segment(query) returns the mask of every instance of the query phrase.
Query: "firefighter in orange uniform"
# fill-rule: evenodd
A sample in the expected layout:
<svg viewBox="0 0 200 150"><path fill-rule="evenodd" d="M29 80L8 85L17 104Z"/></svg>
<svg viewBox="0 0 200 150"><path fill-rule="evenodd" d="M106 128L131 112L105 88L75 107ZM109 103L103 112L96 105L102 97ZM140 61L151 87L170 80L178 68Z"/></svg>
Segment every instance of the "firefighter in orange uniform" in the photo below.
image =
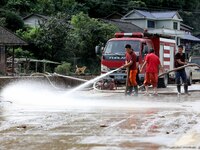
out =
<svg viewBox="0 0 200 150"><path fill-rule="evenodd" d="M149 54L146 55L144 64L142 66L140 69L140 71L141 73L144 67L145 66L146 66L146 70L144 83L146 91L145 95L149 95L149 91L148 86L149 85L151 84L153 87L154 91L153 95L157 96L158 94L157 90L158 76L159 70L160 68L163 73L163 68L160 63L159 57L154 53L154 49L150 49Z"/></svg>
<svg viewBox="0 0 200 150"><path fill-rule="evenodd" d="M125 65L124 65L120 68L128 68L129 66L129 71L130 71L129 75L128 79L129 78L128 86L128 90L127 94L129 95L133 94L132 93L134 87L134 96L137 96L138 94L138 88L136 80L137 72L138 72L137 65L137 57L133 49L132 49L130 44L128 44L125 46L126 52L126 56L125 54L126 58Z"/></svg>

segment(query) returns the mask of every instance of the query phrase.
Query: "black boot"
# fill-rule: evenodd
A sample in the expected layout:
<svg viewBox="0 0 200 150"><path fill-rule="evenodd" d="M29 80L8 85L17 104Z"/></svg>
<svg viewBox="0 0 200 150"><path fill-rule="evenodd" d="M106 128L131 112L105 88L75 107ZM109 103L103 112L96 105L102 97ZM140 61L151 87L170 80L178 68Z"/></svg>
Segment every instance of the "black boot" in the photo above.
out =
<svg viewBox="0 0 200 150"><path fill-rule="evenodd" d="M177 85L177 89L178 93L181 93L181 85Z"/></svg>
<svg viewBox="0 0 200 150"><path fill-rule="evenodd" d="M188 94L188 85L186 84L184 84L184 90L185 94Z"/></svg>
<svg viewBox="0 0 200 150"><path fill-rule="evenodd" d="M127 95L131 95L132 94L133 86L129 86L127 91Z"/></svg>
<svg viewBox="0 0 200 150"><path fill-rule="evenodd" d="M134 96L138 96L138 86L134 86Z"/></svg>

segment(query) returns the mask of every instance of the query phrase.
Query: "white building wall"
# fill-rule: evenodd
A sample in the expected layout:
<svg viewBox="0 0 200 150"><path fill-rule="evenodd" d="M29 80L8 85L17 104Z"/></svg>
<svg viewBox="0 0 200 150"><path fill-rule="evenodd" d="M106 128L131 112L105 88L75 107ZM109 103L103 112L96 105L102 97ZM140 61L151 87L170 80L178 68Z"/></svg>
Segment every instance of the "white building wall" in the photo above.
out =
<svg viewBox="0 0 200 150"><path fill-rule="evenodd" d="M33 16L24 20L24 24L34 27L39 26L39 22L43 22L44 21L40 18L36 16Z"/></svg>
<svg viewBox="0 0 200 150"><path fill-rule="evenodd" d="M147 20L130 20L132 23L140 27L141 28L145 29L146 27L147 29Z"/></svg>
<svg viewBox="0 0 200 150"><path fill-rule="evenodd" d="M156 27L157 29L162 28L175 30L173 28L173 23L176 22L178 23L178 29L176 30L180 30L180 21L168 20L164 20L166 21L162 20L160 21L156 21Z"/></svg>
<svg viewBox="0 0 200 150"><path fill-rule="evenodd" d="M175 20L180 20L182 18L180 18L176 15L172 18Z"/></svg>
<svg viewBox="0 0 200 150"><path fill-rule="evenodd" d="M163 21L156 21L156 28L159 28L157 29L162 28L169 29L173 29L173 21L170 20L169 22L169 20L165 21L161 20Z"/></svg>
<svg viewBox="0 0 200 150"><path fill-rule="evenodd" d="M178 30L180 30L180 22L178 22Z"/></svg>

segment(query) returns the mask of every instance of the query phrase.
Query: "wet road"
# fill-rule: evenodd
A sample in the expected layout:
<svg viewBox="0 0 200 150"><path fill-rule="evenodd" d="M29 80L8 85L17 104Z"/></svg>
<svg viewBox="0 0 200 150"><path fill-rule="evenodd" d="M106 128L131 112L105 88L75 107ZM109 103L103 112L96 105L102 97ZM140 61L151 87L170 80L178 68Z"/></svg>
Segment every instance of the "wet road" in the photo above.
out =
<svg viewBox="0 0 200 150"><path fill-rule="evenodd" d="M17 150L38 149L42 150L53 149L65 149L74 150L78 149L85 150L107 150L114 149L112 150L150 149L154 150L159 149L181 149L185 148L190 149L198 148L200 127L198 127L200 118L199 108L200 104L199 91L193 91L191 96L183 96L179 98L175 95L165 95L161 94L157 97L147 97L140 95L136 98L132 97L126 97L121 93L100 93L93 91L83 91L72 95L73 99L68 97L69 101L65 102L61 101L63 97L62 93L53 93L58 98L52 97L55 101L55 105L37 105L37 103L22 103L25 101L12 101L12 103L3 98L0 104L0 150L14 149ZM37 100L25 97L26 102ZM187 134L187 142L181 139ZM191 131L195 131L195 138L190 133ZM189 143L188 144L189 139L194 141ZM17 94L21 94L19 90ZM51 100L49 96L47 100ZM44 99L39 100L44 102Z"/></svg>

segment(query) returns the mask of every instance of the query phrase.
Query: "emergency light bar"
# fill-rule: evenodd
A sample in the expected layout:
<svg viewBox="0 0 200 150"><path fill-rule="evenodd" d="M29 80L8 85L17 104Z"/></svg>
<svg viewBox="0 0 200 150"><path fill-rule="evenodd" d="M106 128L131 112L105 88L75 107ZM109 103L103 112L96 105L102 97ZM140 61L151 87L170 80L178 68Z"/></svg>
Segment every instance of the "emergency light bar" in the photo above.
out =
<svg viewBox="0 0 200 150"><path fill-rule="evenodd" d="M117 38L128 37L135 37L140 38L144 37L143 33L139 32L127 33L123 33L117 32L119 33L115 33L115 37Z"/></svg>

